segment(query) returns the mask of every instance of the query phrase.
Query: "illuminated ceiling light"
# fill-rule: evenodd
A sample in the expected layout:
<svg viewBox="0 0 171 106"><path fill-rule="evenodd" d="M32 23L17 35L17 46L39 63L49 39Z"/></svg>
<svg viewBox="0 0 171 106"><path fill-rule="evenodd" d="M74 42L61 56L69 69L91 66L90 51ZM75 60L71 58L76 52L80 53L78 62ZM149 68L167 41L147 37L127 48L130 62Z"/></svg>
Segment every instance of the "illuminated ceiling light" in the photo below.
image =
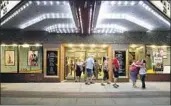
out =
<svg viewBox="0 0 171 106"><path fill-rule="evenodd" d="M24 9L27 7L24 5L23 8Z"/></svg>
<svg viewBox="0 0 171 106"><path fill-rule="evenodd" d="M5 44L1 44L1 46L7 46Z"/></svg>
<svg viewBox="0 0 171 106"><path fill-rule="evenodd" d="M122 3L122 1L118 1L118 5L121 5Z"/></svg>
<svg viewBox="0 0 171 106"><path fill-rule="evenodd" d="M104 48L108 46L105 44L102 45L103 49Z"/></svg>
<svg viewBox="0 0 171 106"><path fill-rule="evenodd" d="M29 47L29 44L24 44L21 46L25 48Z"/></svg>
<svg viewBox="0 0 171 106"><path fill-rule="evenodd" d="M141 46L138 48L136 49L143 49L145 47Z"/></svg>
<svg viewBox="0 0 171 106"><path fill-rule="evenodd" d="M68 44L69 47L73 47L73 44Z"/></svg>
<svg viewBox="0 0 171 106"><path fill-rule="evenodd" d="M61 3L58 1L56 1L56 4L59 5Z"/></svg>
<svg viewBox="0 0 171 106"><path fill-rule="evenodd" d="M32 4L32 1L27 2L30 4Z"/></svg>
<svg viewBox="0 0 171 106"><path fill-rule="evenodd" d="M50 4L53 5L53 1L50 1Z"/></svg>
<svg viewBox="0 0 171 106"><path fill-rule="evenodd" d="M37 43L37 44L34 45L37 47L41 46L41 45Z"/></svg>
<svg viewBox="0 0 171 106"><path fill-rule="evenodd" d="M84 44L80 44L80 47L84 47L85 45Z"/></svg>
<svg viewBox="0 0 171 106"><path fill-rule="evenodd" d="M108 25L102 24L98 24L96 28L109 28L108 30L109 32L110 28L115 29L123 31L128 31L128 29L122 26L115 24L106 24Z"/></svg>
<svg viewBox="0 0 171 106"><path fill-rule="evenodd" d="M115 1L111 1L111 5L115 5L116 2Z"/></svg>
<svg viewBox="0 0 171 106"><path fill-rule="evenodd" d="M95 46L95 44L90 45L93 49Z"/></svg>
<svg viewBox="0 0 171 106"><path fill-rule="evenodd" d="M72 27L71 32L74 33L74 29Z"/></svg>
<svg viewBox="0 0 171 106"><path fill-rule="evenodd" d="M36 1L36 4L39 5L40 5L40 1Z"/></svg>
<svg viewBox="0 0 171 106"><path fill-rule="evenodd" d="M26 3L25 6L28 7L29 5L29 3Z"/></svg>
<svg viewBox="0 0 171 106"><path fill-rule="evenodd" d="M150 24L137 18L130 15L127 15L126 18L128 20L131 22L135 23L136 24L145 28L149 30L153 30L154 28L155 27Z"/></svg>
<svg viewBox="0 0 171 106"><path fill-rule="evenodd" d="M125 0L124 5L127 5L128 3L128 1L126 1Z"/></svg>
<svg viewBox="0 0 171 106"><path fill-rule="evenodd" d="M167 48L169 46L164 45L160 47L164 48Z"/></svg>
<svg viewBox="0 0 171 106"><path fill-rule="evenodd" d="M150 12L161 20L169 26L170 26L170 22L163 18L163 17L153 10L146 4L142 1L139 1L138 5L139 4L140 5L148 11L150 11Z"/></svg>
<svg viewBox="0 0 171 106"><path fill-rule="evenodd" d="M139 19L138 17L134 17L130 15L126 14L105 14L107 15L103 15L100 19L124 19L134 23L149 30L155 29L153 28L155 27L146 22Z"/></svg>
<svg viewBox="0 0 171 106"><path fill-rule="evenodd" d="M138 46L134 44L133 44L129 47L136 48Z"/></svg>
<svg viewBox="0 0 171 106"><path fill-rule="evenodd" d="M154 45L150 46L153 48L156 48L156 46Z"/></svg>
<svg viewBox="0 0 171 106"><path fill-rule="evenodd" d="M16 47L18 45L16 44L12 44L12 46Z"/></svg>
<svg viewBox="0 0 171 106"><path fill-rule="evenodd" d="M55 17L60 15L58 14L60 13L47 13L49 14L44 14L34 18L34 19L28 21L23 24L19 25L19 28L23 29L34 24L46 19L55 18L62 18L60 17ZM68 17L62 17L65 18L73 18L70 16ZM56 15L57 14L59 15ZM63 15L64 15L64 14L63 13Z"/></svg>
<svg viewBox="0 0 171 106"><path fill-rule="evenodd" d="M136 4L135 3L137 2L133 1L131 3L132 6Z"/></svg>
<svg viewBox="0 0 171 106"><path fill-rule="evenodd" d="M42 4L47 5L47 2L45 1L42 2L44 3Z"/></svg>

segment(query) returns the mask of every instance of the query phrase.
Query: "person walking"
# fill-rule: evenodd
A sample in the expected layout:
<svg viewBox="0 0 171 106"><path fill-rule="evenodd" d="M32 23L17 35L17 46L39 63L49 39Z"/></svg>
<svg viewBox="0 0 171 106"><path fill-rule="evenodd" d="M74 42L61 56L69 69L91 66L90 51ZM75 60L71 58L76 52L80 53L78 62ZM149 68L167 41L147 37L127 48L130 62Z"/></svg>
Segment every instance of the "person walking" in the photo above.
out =
<svg viewBox="0 0 171 106"><path fill-rule="evenodd" d="M101 83L102 86L105 86L104 81L108 80L107 81L107 84L110 84L109 77L109 72L108 59L110 58L106 57L105 57L103 61L103 72L104 74L103 79Z"/></svg>
<svg viewBox="0 0 171 106"><path fill-rule="evenodd" d="M76 64L75 69L76 74L76 78L75 82L79 82L78 81L80 82L82 71L83 68L82 67L83 64L80 59Z"/></svg>
<svg viewBox="0 0 171 106"><path fill-rule="evenodd" d="M145 81L146 73L146 61L144 60L142 60L142 64L139 71L140 77L142 84L142 89L146 89Z"/></svg>
<svg viewBox="0 0 171 106"><path fill-rule="evenodd" d="M112 65L113 69L111 70L113 70L114 78L114 82L113 86L116 88L120 87L119 86L117 83L117 81L119 77L119 70L120 64L118 58L119 57L115 57L112 61Z"/></svg>
<svg viewBox="0 0 171 106"><path fill-rule="evenodd" d="M95 60L94 59L95 65L94 63L93 73L96 80L98 79L99 66L98 62Z"/></svg>
<svg viewBox="0 0 171 106"><path fill-rule="evenodd" d="M94 65L94 61L93 56L89 56L89 57L86 61L86 68L87 76L86 83L84 84L90 85L90 83L93 83L92 78L92 73Z"/></svg>

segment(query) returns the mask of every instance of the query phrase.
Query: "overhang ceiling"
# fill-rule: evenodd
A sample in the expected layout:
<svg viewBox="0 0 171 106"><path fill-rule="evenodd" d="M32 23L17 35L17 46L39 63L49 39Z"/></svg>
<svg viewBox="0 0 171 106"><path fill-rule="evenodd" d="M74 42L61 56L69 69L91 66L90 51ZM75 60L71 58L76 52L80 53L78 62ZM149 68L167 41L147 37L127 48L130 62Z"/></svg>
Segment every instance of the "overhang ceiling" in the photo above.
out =
<svg viewBox="0 0 171 106"><path fill-rule="evenodd" d="M96 12L99 11L99 13L96 21L94 21L93 26L94 26L93 31L95 33L122 33L126 31L147 31L162 30L160 31L166 30L170 30L170 22L160 15L159 14L155 9L151 8L147 1L102 1L100 6L100 10L96 10Z"/></svg>
<svg viewBox="0 0 171 106"><path fill-rule="evenodd" d="M38 30L59 33L116 33L122 33L126 31L153 31L157 30L162 31L166 31L170 30L170 24L168 20L164 17L146 1L101 1L91 2L87 0L82 1L80 0L78 4L76 0L72 0L70 1L22 1L22 3L9 12L6 16L1 19L1 28L8 28L12 29L13 28L17 28L25 30ZM75 5L71 5L73 1Z"/></svg>
<svg viewBox="0 0 171 106"><path fill-rule="evenodd" d="M17 7L16 9L9 17L2 21L1 26L2 24L2 28L17 28L27 30L42 30L50 32L65 33L77 33L78 31L78 29L74 20L70 5L69 1L30 1L22 3L22 5Z"/></svg>

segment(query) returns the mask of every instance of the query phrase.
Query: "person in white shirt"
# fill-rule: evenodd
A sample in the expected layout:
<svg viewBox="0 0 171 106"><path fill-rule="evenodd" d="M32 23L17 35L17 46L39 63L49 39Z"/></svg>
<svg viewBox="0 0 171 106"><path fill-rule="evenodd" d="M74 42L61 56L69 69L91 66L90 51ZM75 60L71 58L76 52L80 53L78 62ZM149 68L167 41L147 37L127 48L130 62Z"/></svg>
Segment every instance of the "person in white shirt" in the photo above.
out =
<svg viewBox="0 0 171 106"><path fill-rule="evenodd" d="M146 61L144 60L140 61L142 62L142 64L139 71L140 76L142 84L142 89L145 89L146 87L145 83L146 71Z"/></svg>
<svg viewBox="0 0 171 106"><path fill-rule="evenodd" d="M93 56L89 56L89 57L86 61L86 67L87 75L87 79L85 84L90 85L90 83L94 83L92 81L92 73L93 75L92 71L93 73L94 61Z"/></svg>

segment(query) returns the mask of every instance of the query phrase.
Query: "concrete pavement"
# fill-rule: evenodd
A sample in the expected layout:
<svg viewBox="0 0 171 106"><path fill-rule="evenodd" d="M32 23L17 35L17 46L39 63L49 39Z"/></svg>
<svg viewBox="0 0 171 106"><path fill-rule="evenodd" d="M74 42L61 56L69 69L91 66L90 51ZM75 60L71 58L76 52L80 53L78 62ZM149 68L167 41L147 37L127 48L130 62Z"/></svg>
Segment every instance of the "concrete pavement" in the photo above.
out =
<svg viewBox="0 0 171 106"><path fill-rule="evenodd" d="M170 103L170 83L166 82L147 82L147 89L145 90L140 89L142 88L132 88L132 84L130 83L119 83L120 87L117 89L115 88L111 85L101 86L100 83L96 83L91 85L86 85L83 83L2 83L1 86L1 104L8 105L85 105L114 105L123 104L130 105L134 104L155 105L169 105ZM138 86L140 86L141 82L138 82Z"/></svg>

